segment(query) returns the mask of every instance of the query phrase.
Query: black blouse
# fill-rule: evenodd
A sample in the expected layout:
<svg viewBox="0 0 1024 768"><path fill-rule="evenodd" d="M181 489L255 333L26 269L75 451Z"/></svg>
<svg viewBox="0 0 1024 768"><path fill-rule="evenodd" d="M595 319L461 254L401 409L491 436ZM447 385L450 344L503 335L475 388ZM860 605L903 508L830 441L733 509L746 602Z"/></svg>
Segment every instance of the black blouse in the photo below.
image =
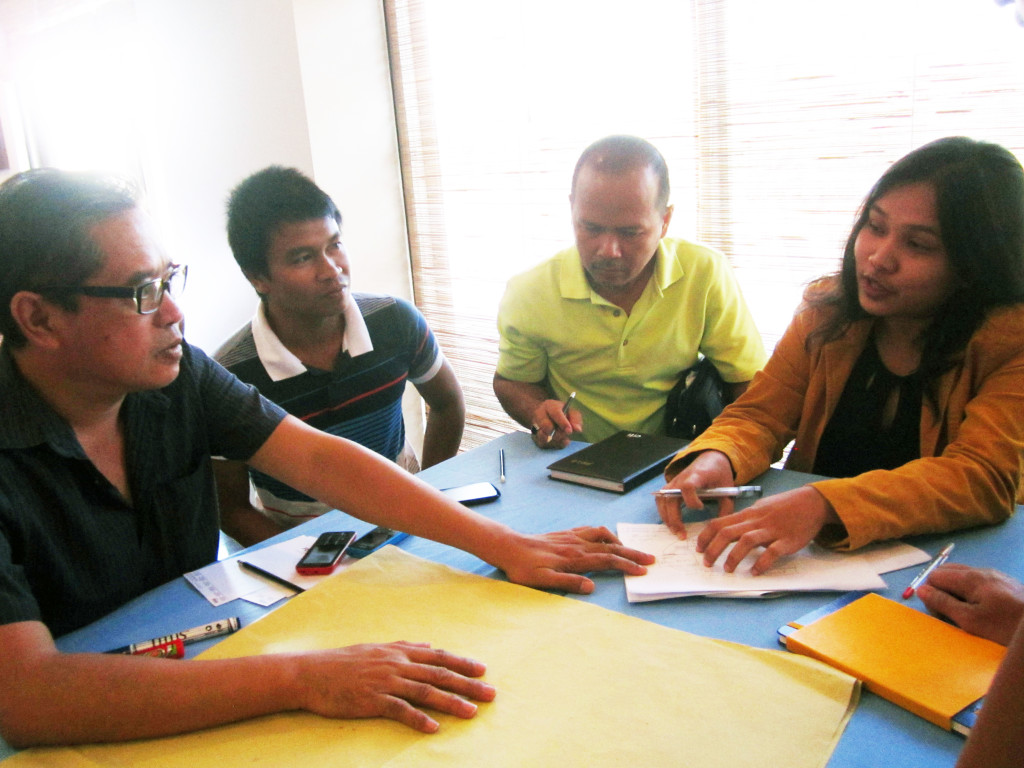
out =
<svg viewBox="0 0 1024 768"><path fill-rule="evenodd" d="M915 373L905 376L896 376L884 366L872 337L855 364L834 412L826 425L816 455L813 472L832 477L850 477L875 469L893 469L920 457L920 425L922 402L921 378Z"/></svg>

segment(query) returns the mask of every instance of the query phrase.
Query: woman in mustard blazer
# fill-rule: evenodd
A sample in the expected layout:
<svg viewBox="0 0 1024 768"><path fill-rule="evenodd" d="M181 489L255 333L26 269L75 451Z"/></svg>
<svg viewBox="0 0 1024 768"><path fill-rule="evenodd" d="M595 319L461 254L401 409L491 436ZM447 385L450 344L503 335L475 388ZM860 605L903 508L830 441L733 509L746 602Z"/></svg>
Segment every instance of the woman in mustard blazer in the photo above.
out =
<svg viewBox="0 0 1024 768"><path fill-rule="evenodd" d="M754 549L763 548L752 570L761 574L779 557L797 551L813 539L835 548L854 549L872 541L998 522L1006 518L1021 499L1021 476L1024 469L1024 171L1015 156L1001 146L953 136L927 144L894 163L870 192L846 245L840 274L811 283L792 323L763 371L754 378L747 391L671 462L666 471L667 487L680 489L685 505L699 509L698 488L743 484L767 469L793 440L786 468L834 477L766 498L737 514L727 500L698 537L697 548L710 566L735 542L723 565L730 572ZM678 496L657 499L661 517L677 535L684 536Z"/></svg>

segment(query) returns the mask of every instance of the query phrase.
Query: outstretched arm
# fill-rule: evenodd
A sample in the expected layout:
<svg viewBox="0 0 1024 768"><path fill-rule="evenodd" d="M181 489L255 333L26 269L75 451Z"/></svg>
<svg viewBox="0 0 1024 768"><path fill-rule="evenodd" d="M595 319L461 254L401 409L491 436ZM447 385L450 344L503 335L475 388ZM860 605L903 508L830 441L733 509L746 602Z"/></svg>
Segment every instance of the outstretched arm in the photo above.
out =
<svg viewBox="0 0 1024 768"><path fill-rule="evenodd" d="M97 653L59 653L48 630L41 622L29 621L0 626L0 734L17 749L38 745L117 741L172 735L277 712L301 709L334 718L386 717L428 734L437 730L439 725L423 708L467 718L475 714L477 707L471 700L490 702L496 693L492 686L474 678L484 674L485 665L413 642L354 646L312 653L278 654L222 660L186 661ZM168 711L175 713L173 718L153 716Z"/></svg>
<svg viewBox="0 0 1024 768"><path fill-rule="evenodd" d="M216 481L220 514L220 527L223 532L244 546L251 546L286 530L253 506L250 500L250 487L248 469L243 462L217 459L212 462Z"/></svg>
<svg viewBox="0 0 1024 768"><path fill-rule="evenodd" d="M286 417L250 461L251 465L312 496L367 521L435 540L468 551L504 571L511 581L530 586L586 593L592 592L594 584L583 573L616 569L632 575L644 573L643 565L653 562L652 556L624 547L607 529L588 527L541 535L524 535L459 505L430 486L363 447L312 428L293 417Z"/></svg>

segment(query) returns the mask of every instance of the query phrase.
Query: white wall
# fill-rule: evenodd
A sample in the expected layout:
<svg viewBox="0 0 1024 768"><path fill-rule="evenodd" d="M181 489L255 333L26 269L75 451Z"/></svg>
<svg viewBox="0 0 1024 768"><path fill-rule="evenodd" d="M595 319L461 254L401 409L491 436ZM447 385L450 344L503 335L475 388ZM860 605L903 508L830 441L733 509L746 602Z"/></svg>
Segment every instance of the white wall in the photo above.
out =
<svg viewBox="0 0 1024 768"><path fill-rule="evenodd" d="M379 0L294 0L296 30L315 180L333 197L343 214L343 234L352 262L354 289L391 294L412 300L412 284L393 103L382 4ZM424 414L422 402L412 387L408 387L404 406L407 432L417 451L421 450Z"/></svg>
<svg viewBox="0 0 1024 768"><path fill-rule="evenodd" d="M140 30L147 40L154 88L160 97L154 103L151 129L154 139L144 163L153 206L157 208L175 259L190 264L190 282L185 300L188 338L210 352L251 315L257 299L232 259L225 237L224 203L229 190L249 173L273 162L311 170L311 159L291 0L135 0Z"/></svg>
<svg viewBox="0 0 1024 768"><path fill-rule="evenodd" d="M249 174L272 163L294 166L311 175L336 201L344 214L343 233L353 259L354 287L411 298L411 283L382 9L380 0L113 0L79 6L102 6L101 13L69 23L72 33L111 17L134 23L139 51L101 83L85 81L82 87L107 88L116 82L147 137L141 150L150 201L173 259L190 264L190 283L183 299L189 340L210 352L252 315L257 299L231 257L224 231L224 203L231 188ZM6 26L51 4L44 1L28 15L23 0L0 0L0 27ZM422 405L412 396L407 401L407 422L414 444L420 445Z"/></svg>
<svg viewBox="0 0 1024 768"><path fill-rule="evenodd" d="M342 208L345 241L352 255L355 287L410 297L411 287L381 4L369 0L135 0L141 21L150 37L157 88L164 94L156 121L163 136L147 174L158 180L166 221L173 223L172 240L191 270L187 305L190 339L210 350L250 317L256 298L231 259L224 233L224 201L231 188L250 173L272 163L294 166L313 176Z"/></svg>
<svg viewBox="0 0 1024 768"><path fill-rule="evenodd" d="M352 261L355 289L378 291L411 299L411 279L396 130L381 0L294 0L299 53L315 179L332 196L344 215L343 233Z"/></svg>

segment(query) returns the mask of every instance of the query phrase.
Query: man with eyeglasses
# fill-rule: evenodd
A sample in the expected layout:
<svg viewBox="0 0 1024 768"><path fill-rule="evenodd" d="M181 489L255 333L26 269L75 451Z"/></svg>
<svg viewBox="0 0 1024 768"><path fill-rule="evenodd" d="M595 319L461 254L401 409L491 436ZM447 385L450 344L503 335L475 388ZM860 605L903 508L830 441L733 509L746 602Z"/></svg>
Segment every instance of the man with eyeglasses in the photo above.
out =
<svg viewBox="0 0 1024 768"><path fill-rule="evenodd" d="M175 298L179 297L184 288L187 277L187 265L170 264L166 273L161 277L147 281L136 287L116 286L80 285L76 286L66 285L43 286L42 292L54 297L61 295L67 296L82 295L103 298L120 298L133 300L138 314L151 314L158 310L164 295L167 291Z"/></svg>
<svg viewBox="0 0 1024 768"><path fill-rule="evenodd" d="M461 507L370 450L302 424L182 339L183 316L174 296L186 274L166 257L130 187L99 177L46 169L16 175L0 186L0 537L0 733L12 746L121 740L173 734L280 711L301 709L331 717L389 717L426 733L439 728L424 708L468 718L496 692L480 679L483 664L415 643L358 646L319 652L182 663L142 657L58 652L52 638L91 622L151 588L215 559L219 522L210 455L239 460L364 519L464 548L505 571L512 582L585 593L594 587L585 572L610 569L639 574L653 558L623 547L606 529L587 528L536 536L523 535ZM174 718L152 717L158 711L173 711Z"/></svg>

